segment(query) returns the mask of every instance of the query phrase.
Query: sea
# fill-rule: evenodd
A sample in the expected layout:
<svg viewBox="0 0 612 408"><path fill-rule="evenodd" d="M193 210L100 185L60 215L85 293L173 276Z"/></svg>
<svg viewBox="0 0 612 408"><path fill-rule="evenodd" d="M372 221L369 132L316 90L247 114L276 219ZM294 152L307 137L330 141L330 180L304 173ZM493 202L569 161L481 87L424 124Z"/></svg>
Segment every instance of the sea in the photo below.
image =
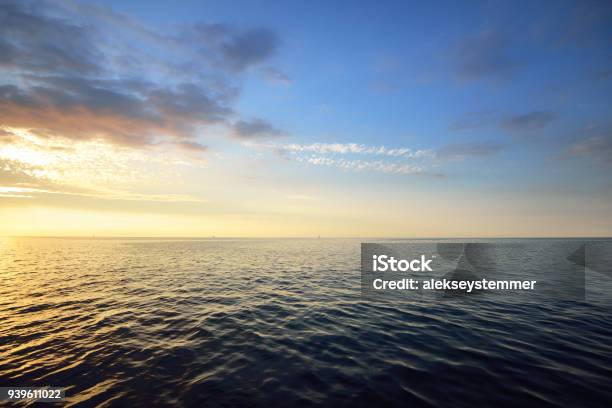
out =
<svg viewBox="0 0 612 408"><path fill-rule="evenodd" d="M361 242L387 242L377 239L94 239L0 237L0 387L63 387L66 397L61 406L133 407L137 406L234 407L332 406L337 407L407 406L420 407L612 407L612 277L590 270L583 298L547 296L492 296L422 297L398 294L392 298L364 296L360 287ZM537 250L560 240L518 240ZM432 240L387 240L412 246ZM527 263L517 261L514 268L518 277Z"/></svg>

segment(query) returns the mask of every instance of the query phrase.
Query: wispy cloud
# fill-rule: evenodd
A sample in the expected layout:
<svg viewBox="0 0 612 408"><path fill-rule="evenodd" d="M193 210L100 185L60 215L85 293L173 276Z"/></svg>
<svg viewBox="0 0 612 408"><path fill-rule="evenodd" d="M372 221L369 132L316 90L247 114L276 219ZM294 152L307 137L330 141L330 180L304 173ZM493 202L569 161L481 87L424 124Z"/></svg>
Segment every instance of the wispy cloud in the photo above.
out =
<svg viewBox="0 0 612 408"><path fill-rule="evenodd" d="M473 159L494 155L501 151L505 147L501 143L490 140L445 145L438 149L415 149L404 147L389 147L382 145L376 146L354 143L268 144L263 143L245 142L246 146L271 150L280 157L309 165L336 168L345 171L367 171L400 174L425 174L440 175L431 171L435 167L450 161Z"/></svg>
<svg viewBox="0 0 612 408"><path fill-rule="evenodd" d="M11 134L20 141L0 146L0 189L5 197L18 195L31 197L52 194L118 200L163 201L167 202L202 201L198 198L172 192L171 186L180 178L181 172L191 168L200 168L205 166L205 162L199 157L187 158L162 146L151 147L147 152L113 145L98 141L80 142L77 155L70 147L73 142L69 139L45 139L22 129L3 130ZM148 189L159 190L168 190L162 194L146 192ZM175 149L198 148L193 146L176 146Z"/></svg>
<svg viewBox="0 0 612 408"><path fill-rule="evenodd" d="M469 36L465 38L460 42L455 50L455 56L457 67L457 74L460 79L466 81L471 81L488 78L499 78L506 77L517 67L518 63L516 59L511 56L510 49L510 42L508 37L500 32L492 30L485 30L473 35Z"/></svg>
<svg viewBox="0 0 612 408"><path fill-rule="evenodd" d="M276 68L272 67L265 67L260 71L264 79L274 84L285 85L291 85L293 82L291 78L286 74L282 71Z"/></svg>
<svg viewBox="0 0 612 408"><path fill-rule="evenodd" d="M486 127L490 125L494 122L496 115L495 111L488 110L486 111L482 111L470 112L463 115L450 124L450 129L456 131L462 131L473 130L482 128Z"/></svg>
<svg viewBox="0 0 612 408"><path fill-rule="evenodd" d="M46 195L44 194L61 195L80 196L84 197L111 200L143 201L160 202L205 202L205 200L182 194L138 194L125 191L87 192L77 192L59 189L58 190L27 187L4 186L0 186L0 198L4 197L15 198L33 198L37 195Z"/></svg>
<svg viewBox="0 0 612 408"><path fill-rule="evenodd" d="M271 148L280 151L290 153L307 153L330 154L354 154L377 155L395 157L418 158L434 157L435 153L431 150L415 150L407 148L390 148L383 146L368 146L363 144L351 143L314 143L310 144L298 144L268 145L260 144L256 145L252 144L250 145Z"/></svg>
<svg viewBox="0 0 612 408"><path fill-rule="evenodd" d="M584 158L608 165L612 165L612 132L608 133L600 133L586 136L572 143L565 151L562 155L564 158L569 157L580 157Z"/></svg>
<svg viewBox="0 0 612 408"><path fill-rule="evenodd" d="M447 145L441 148L437 152L437 156L443 160L463 160L470 157L488 156L493 155L499 152L504 148L503 144L493 141L476 141L474 142L469 142Z"/></svg>
<svg viewBox="0 0 612 408"><path fill-rule="evenodd" d="M551 112L545 111L533 111L526 113L512 116L502 119L501 126L507 130L512 131L526 131L540 129L548 125L555 119L555 115Z"/></svg>
<svg viewBox="0 0 612 408"><path fill-rule="evenodd" d="M272 150L278 155L285 158L310 165L337 168L344 171L354 171L358 172L365 171L402 174L417 174L425 172L424 162L430 161L436 157L435 152L427 149L423 150L406 148L391 148L384 146L370 146L362 144L352 143L273 144L266 144L247 142L247 146Z"/></svg>
<svg viewBox="0 0 612 408"><path fill-rule="evenodd" d="M391 162L380 160L366 160L338 158L333 158L322 156L313 156L309 157L300 157L296 158L297 161L306 163L317 166L335 167L345 171L370 171L386 173L407 174L419 174L424 172L424 168L414 165L405 163Z"/></svg>

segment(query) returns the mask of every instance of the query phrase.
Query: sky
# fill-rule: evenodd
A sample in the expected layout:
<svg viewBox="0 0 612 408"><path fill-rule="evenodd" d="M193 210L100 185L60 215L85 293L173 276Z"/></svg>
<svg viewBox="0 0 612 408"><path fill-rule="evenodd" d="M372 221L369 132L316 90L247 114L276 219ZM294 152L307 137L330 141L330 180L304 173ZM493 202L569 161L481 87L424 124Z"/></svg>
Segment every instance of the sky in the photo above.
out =
<svg viewBox="0 0 612 408"><path fill-rule="evenodd" d="M433 1L129 1L0 1L0 235L57 236L308 237L579 237L612 235L612 3L605 1Z"/></svg>

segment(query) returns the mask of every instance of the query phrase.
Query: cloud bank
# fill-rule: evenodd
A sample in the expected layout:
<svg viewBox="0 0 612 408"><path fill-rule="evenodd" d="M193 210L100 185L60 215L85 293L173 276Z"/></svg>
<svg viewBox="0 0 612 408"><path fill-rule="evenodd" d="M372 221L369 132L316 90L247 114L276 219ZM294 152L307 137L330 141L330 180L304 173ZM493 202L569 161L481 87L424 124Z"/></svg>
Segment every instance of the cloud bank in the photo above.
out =
<svg viewBox="0 0 612 408"><path fill-rule="evenodd" d="M236 131L243 138L282 133L262 119L246 123L233 107L240 90L241 75L248 70L270 61L278 49L280 38L275 32L263 27L241 27L223 24L198 23L174 28L167 34L161 34L139 22L100 6L26 1L5 1L0 4L0 95L0 124L5 127L28 128L45 137L61 137L77 140L101 139L113 144L141 147L164 142L175 143L189 149L204 151L204 146L197 140L210 125L220 125ZM280 77L282 72L269 67Z"/></svg>

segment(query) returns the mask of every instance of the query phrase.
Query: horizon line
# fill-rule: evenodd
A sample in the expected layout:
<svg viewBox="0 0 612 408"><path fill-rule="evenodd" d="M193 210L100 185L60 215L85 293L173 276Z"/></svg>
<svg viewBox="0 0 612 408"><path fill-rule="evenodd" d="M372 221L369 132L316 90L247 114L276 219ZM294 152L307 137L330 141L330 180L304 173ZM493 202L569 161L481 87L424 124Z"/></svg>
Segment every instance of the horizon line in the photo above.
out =
<svg viewBox="0 0 612 408"><path fill-rule="evenodd" d="M21 238L76 239L146 239L150 240L161 239L192 240L217 240L240 239L309 239L317 240L318 239L383 239L388 240L392 239L405 240L434 240L438 239L442 240L471 239L612 239L612 235L576 236L436 236L423 236L419 237L413 236L316 236L307 235L309 236L217 236L213 235L203 236L144 236L132 235L128 236L114 235L9 235L2 235L1 238Z"/></svg>

